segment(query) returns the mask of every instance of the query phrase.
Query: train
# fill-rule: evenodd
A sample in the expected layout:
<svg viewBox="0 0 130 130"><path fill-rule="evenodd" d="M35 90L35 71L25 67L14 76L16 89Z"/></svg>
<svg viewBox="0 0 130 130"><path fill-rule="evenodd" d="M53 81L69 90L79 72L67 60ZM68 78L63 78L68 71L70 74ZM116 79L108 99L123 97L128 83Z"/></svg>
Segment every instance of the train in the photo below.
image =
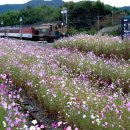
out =
<svg viewBox="0 0 130 130"><path fill-rule="evenodd" d="M9 26L4 26L0 27L0 37L9 37L13 38L26 39L30 40L39 41L43 40L45 41L52 42L56 39L60 39L59 38L67 36L67 26L61 22L53 22L55 23L50 23L35 25L25 25Z"/></svg>

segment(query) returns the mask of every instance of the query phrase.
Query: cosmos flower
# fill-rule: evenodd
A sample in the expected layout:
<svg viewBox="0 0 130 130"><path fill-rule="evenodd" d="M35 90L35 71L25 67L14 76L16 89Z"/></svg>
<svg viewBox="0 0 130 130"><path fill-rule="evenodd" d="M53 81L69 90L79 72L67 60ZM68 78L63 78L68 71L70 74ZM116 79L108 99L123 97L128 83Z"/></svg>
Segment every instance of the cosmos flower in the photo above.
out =
<svg viewBox="0 0 130 130"><path fill-rule="evenodd" d="M37 120L33 120L31 121L35 126L37 124Z"/></svg>
<svg viewBox="0 0 130 130"><path fill-rule="evenodd" d="M127 106L127 109L130 113L130 102L129 102L125 105Z"/></svg>
<svg viewBox="0 0 130 130"><path fill-rule="evenodd" d="M28 129L31 130L36 130L35 127L36 126L32 126Z"/></svg>
<svg viewBox="0 0 130 130"><path fill-rule="evenodd" d="M83 115L83 118L86 118L86 115Z"/></svg>
<svg viewBox="0 0 130 130"><path fill-rule="evenodd" d="M2 121L3 126L6 127L6 122L4 121Z"/></svg>

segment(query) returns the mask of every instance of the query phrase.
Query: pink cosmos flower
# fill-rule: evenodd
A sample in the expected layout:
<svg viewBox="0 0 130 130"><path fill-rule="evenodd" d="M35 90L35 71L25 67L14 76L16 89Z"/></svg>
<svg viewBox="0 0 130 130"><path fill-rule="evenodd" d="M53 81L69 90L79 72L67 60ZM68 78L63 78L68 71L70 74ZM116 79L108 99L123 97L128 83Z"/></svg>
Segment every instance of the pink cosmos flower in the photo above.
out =
<svg viewBox="0 0 130 130"><path fill-rule="evenodd" d="M70 126L69 126L65 129L68 130L72 130Z"/></svg>
<svg viewBox="0 0 130 130"><path fill-rule="evenodd" d="M5 130L11 130L11 128L9 127Z"/></svg>
<svg viewBox="0 0 130 130"><path fill-rule="evenodd" d="M130 107L129 107L127 109L130 113Z"/></svg>
<svg viewBox="0 0 130 130"><path fill-rule="evenodd" d="M45 128L45 126L43 125L41 125L40 128Z"/></svg>
<svg viewBox="0 0 130 130"><path fill-rule="evenodd" d="M130 113L130 102L129 102L125 105L127 106L127 109Z"/></svg>
<svg viewBox="0 0 130 130"><path fill-rule="evenodd" d="M54 128L57 128L58 124L57 123L53 123L50 125Z"/></svg>
<svg viewBox="0 0 130 130"><path fill-rule="evenodd" d="M125 105L128 107L130 107L130 102L129 102Z"/></svg>

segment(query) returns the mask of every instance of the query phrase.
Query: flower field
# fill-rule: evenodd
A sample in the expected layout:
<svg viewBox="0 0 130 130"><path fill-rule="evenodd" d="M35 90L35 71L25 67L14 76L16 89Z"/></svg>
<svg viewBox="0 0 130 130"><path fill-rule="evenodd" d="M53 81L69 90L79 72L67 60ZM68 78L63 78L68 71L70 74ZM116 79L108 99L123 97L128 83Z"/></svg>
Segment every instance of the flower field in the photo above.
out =
<svg viewBox="0 0 130 130"><path fill-rule="evenodd" d="M27 45L26 42L22 41L4 39L0 39L0 74L9 75L13 82L19 90L22 86L22 90L37 101L43 109L47 111L49 117L54 119L58 118L58 123L52 123L53 127L57 128L60 127L64 130L129 130L130 128L130 67L129 60L130 56L129 47L129 43L122 43L120 39L112 37L107 37L79 35L72 37L63 39L58 41L54 45L55 48L46 48L35 46ZM4 116L8 114L8 109L3 109L5 108L0 104L0 108L3 112L3 116L0 116L0 126L3 126L3 130L9 128L10 126L10 130L15 130L9 124ZM26 122L25 118L21 116L24 121L20 119L20 127L18 128L25 126ZM7 99L6 104L9 100L9 105L15 102L9 98L7 93ZM12 114L18 118L14 108ZM3 79L1 76L1 85L3 85ZM4 90L2 86L1 87L1 92ZM42 128L33 128L37 130ZM3 100L1 95L0 101ZM8 127L4 127L6 123ZM9 89L5 87L7 90Z"/></svg>
<svg viewBox="0 0 130 130"><path fill-rule="evenodd" d="M62 39L57 41L54 45L55 48L64 48L62 47L68 48L72 50L78 49L76 50L84 52L88 52L92 51L95 55L99 56L103 55L108 58L113 57L121 59L129 60L130 58L130 42L124 42L124 44L122 44L123 42L119 37L115 37L95 35L94 36L83 34L79 34L81 35L74 35L76 36L65 38L63 41Z"/></svg>

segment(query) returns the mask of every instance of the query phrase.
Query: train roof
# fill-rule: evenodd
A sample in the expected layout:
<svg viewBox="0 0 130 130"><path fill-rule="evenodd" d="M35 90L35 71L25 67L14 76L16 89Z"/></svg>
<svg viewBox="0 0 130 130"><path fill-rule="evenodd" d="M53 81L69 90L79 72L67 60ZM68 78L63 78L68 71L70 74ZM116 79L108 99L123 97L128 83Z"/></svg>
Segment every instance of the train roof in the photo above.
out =
<svg viewBox="0 0 130 130"><path fill-rule="evenodd" d="M46 28L50 26L51 25L55 26L56 25L61 25L62 22L60 21L55 22L45 23L31 25L20 25L10 26L6 26L6 28L10 29L8 28L13 29L19 29L21 27L19 26L24 27L29 27L40 28L38 27ZM0 28L4 28L5 27L0 27Z"/></svg>
<svg viewBox="0 0 130 130"><path fill-rule="evenodd" d="M35 27L38 26L46 26L55 25L59 25L63 22L53 22L49 23L44 23L33 25L31 25Z"/></svg>
<svg viewBox="0 0 130 130"><path fill-rule="evenodd" d="M125 16L121 17L124 19L124 18L128 18L126 19L130 18L130 15Z"/></svg>

